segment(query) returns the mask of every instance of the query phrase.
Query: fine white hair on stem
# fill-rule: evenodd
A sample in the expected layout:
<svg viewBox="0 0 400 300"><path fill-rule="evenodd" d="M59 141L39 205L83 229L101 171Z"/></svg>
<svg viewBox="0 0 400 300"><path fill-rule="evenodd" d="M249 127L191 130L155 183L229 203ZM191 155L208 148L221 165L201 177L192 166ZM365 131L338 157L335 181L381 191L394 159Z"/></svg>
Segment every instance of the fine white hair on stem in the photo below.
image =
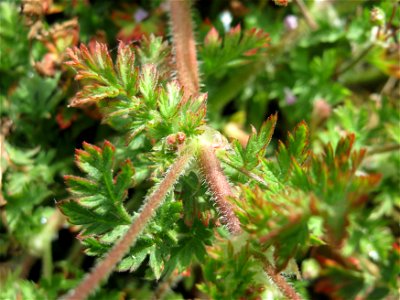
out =
<svg viewBox="0 0 400 300"><path fill-rule="evenodd" d="M61 299L66 300L83 300L87 298L113 270L117 264L135 243L138 237L152 218L157 209L162 203L166 197L171 191L180 177L187 169L193 157L192 153L189 151L180 155L170 167L166 173L165 177L160 182L157 187L146 199L138 215L134 220L125 234L115 245L106 256L103 260L99 262L77 287Z"/></svg>
<svg viewBox="0 0 400 300"><path fill-rule="evenodd" d="M230 232L235 235L241 233L240 222L234 212L234 206L229 202L229 198L234 196L232 189L226 177L223 172L219 161L215 154L215 150L207 143L202 143L199 150L198 158L201 171L212 195L215 201L215 204L220 215L222 223L227 226Z"/></svg>

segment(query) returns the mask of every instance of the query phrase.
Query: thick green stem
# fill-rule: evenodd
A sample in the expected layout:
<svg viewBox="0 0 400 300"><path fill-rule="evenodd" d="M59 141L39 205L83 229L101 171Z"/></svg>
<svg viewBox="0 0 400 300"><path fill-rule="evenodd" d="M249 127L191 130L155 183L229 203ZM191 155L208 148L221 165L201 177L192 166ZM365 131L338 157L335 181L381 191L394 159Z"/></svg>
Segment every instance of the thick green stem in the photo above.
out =
<svg viewBox="0 0 400 300"><path fill-rule="evenodd" d="M146 199L143 207L141 208L140 213L135 219L126 233L116 244L103 260L99 262L91 272L91 273L86 276L80 284L63 299L68 300L85 300L113 270L117 264L134 244L136 240L147 224L152 218L156 211L179 178L183 173L189 164L192 157L192 153L188 152L181 155L172 165L167 172L164 178L151 195Z"/></svg>

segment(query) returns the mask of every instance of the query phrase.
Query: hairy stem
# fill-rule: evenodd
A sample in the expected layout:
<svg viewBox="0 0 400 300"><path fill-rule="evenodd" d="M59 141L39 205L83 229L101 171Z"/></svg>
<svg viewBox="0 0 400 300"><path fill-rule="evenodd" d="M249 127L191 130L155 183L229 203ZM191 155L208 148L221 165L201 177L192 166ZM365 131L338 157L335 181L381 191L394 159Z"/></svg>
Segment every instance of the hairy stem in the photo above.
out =
<svg viewBox="0 0 400 300"><path fill-rule="evenodd" d="M86 276L76 289L71 292L63 299L68 300L83 300L87 298L101 282L105 278L110 274L117 264L134 244L137 238L146 226L153 216L157 208L158 208L179 178L185 170L189 163L193 155L189 152L181 155L172 165L167 172L164 178L153 193L148 197L137 218L135 219L126 233L116 244L110 251L104 259L97 264L90 274Z"/></svg>
<svg viewBox="0 0 400 300"><path fill-rule="evenodd" d="M230 186L223 172L219 161L215 154L215 152L211 145L203 144L200 149L198 158L199 160L200 167L205 177L205 179L215 199L219 213L222 215L222 220L232 234L239 234L241 231L240 222L234 212L233 205L229 202L228 198L234 196Z"/></svg>
<svg viewBox="0 0 400 300"><path fill-rule="evenodd" d="M265 271L279 289L284 295L287 299L296 300L300 300L302 299L291 285L288 283L286 281L275 269L267 260L268 259L264 259L263 262Z"/></svg>
<svg viewBox="0 0 400 300"><path fill-rule="evenodd" d="M196 45L194 37L190 8L190 1L186 0L169 0L171 20L172 25L171 25L175 55L178 79L180 83L184 88L185 99L187 100L189 96L199 94L199 81L198 64L196 54Z"/></svg>
<svg viewBox="0 0 400 300"><path fill-rule="evenodd" d="M284 277L280 275L278 271L275 269L264 255L260 253L253 253L255 257L256 257L262 262L264 270L286 298L292 300L299 300L303 299L301 297L291 285L286 281Z"/></svg>

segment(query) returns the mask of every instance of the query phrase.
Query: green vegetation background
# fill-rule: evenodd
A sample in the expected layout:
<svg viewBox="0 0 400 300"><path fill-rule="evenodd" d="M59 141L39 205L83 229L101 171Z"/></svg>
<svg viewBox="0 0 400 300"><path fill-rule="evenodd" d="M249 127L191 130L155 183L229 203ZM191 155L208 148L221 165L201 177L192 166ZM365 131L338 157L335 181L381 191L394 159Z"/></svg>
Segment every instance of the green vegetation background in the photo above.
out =
<svg viewBox="0 0 400 300"><path fill-rule="evenodd" d="M383 281L388 278L388 285L374 291L376 299L388 296L389 286L394 287L398 285L391 275L398 266L391 255L399 252L400 178L400 117L399 110L400 88L399 10L396 1L305 1L314 24L304 18L304 13L293 2L284 7L269 1L212 1L200 0L194 4L193 14L200 53L204 90L208 92L208 118L211 125L232 137L251 132L251 124L257 129L270 114L278 113L277 127L266 156L272 155L279 139L283 139L302 119L309 124L312 150L319 152L323 143L331 142L334 146L346 133L355 133L355 149L367 148L368 153L362 167L364 171L383 175L381 181L368 200L366 213L357 220L359 227L348 247L359 247L358 251L373 259L382 269L376 270ZM161 1L4 1L0 3L0 102L1 108L0 283L0 299L43 299L53 299L75 285L95 261L84 254L80 242L74 238L78 229L68 225L54 204L69 197L63 179L64 174L79 174L73 163L75 148L81 148L84 141L99 145L106 139L113 141L119 136L116 131L100 122L99 111L90 106L80 109L67 107L80 85L73 79L74 73L63 64L66 59L66 49L81 43L92 44L96 41L107 43L115 57L118 40L140 46L143 36L157 35L169 41L167 6ZM245 30L257 27L270 36L268 47L256 55L241 55L244 50L227 43L221 48L208 50L201 46L213 24L221 36L239 24ZM146 280L146 267L142 266L134 275L127 273L114 274L96 299L117 299L122 295L146 300L157 287L157 282ZM167 297L194 297L197 292L195 286L202 278L196 267ZM306 288L314 298L321 292L313 289L313 278L311 274ZM133 199L141 199L146 192L146 185L133 192ZM309 261L302 265L311 273L318 269Z"/></svg>

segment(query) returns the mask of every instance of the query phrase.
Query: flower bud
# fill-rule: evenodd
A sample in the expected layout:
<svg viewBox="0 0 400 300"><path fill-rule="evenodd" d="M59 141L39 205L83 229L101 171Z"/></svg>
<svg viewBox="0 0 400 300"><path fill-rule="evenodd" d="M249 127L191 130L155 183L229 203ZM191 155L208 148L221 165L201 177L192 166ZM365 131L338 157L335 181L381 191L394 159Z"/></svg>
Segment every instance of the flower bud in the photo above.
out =
<svg viewBox="0 0 400 300"><path fill-rule="evenodd" d="M314 102L313 113L313 118L319 121L322 121L328 118L331 114L332 110L331 106L327 103L325 99L319 99Z"/></svg>
<svg viewBox="0 0 400 300"><path fill-rule="evenodd" d="M385 14L382 9L375 7L371 10L371 12L370 19L373 24L376 25L380 26L384 24L385 22Z"/></svg>
<svg viewBox="0 0 400 300"><path fill-rule="evenodd" d="M274 0L275 4L279 6L287 6L287 5L289 1L290 0Z"/></svg>
<svg viewBox="0 0 400 300"><path fill-rule="evenodd" d="M292 31L298 28L298 18L296 16L292 15L285 16L284 23L286 30L291 31Z"/></svg>
<svg viewBox="0 0 400 300"><path fill-rule="evenodd" d="M285 101L287 105L292 105L296 103L297 99L297 97L293 94L292 90L286 87L284 90L285 97Z"/></svg>
<svg viewBox="0 0 400 300"><path fill-rule="evenodd" d="M182 144L185 141L186 137L185 133L181 132L178 132L176 135L176 137L178 144Z"/></svg>

